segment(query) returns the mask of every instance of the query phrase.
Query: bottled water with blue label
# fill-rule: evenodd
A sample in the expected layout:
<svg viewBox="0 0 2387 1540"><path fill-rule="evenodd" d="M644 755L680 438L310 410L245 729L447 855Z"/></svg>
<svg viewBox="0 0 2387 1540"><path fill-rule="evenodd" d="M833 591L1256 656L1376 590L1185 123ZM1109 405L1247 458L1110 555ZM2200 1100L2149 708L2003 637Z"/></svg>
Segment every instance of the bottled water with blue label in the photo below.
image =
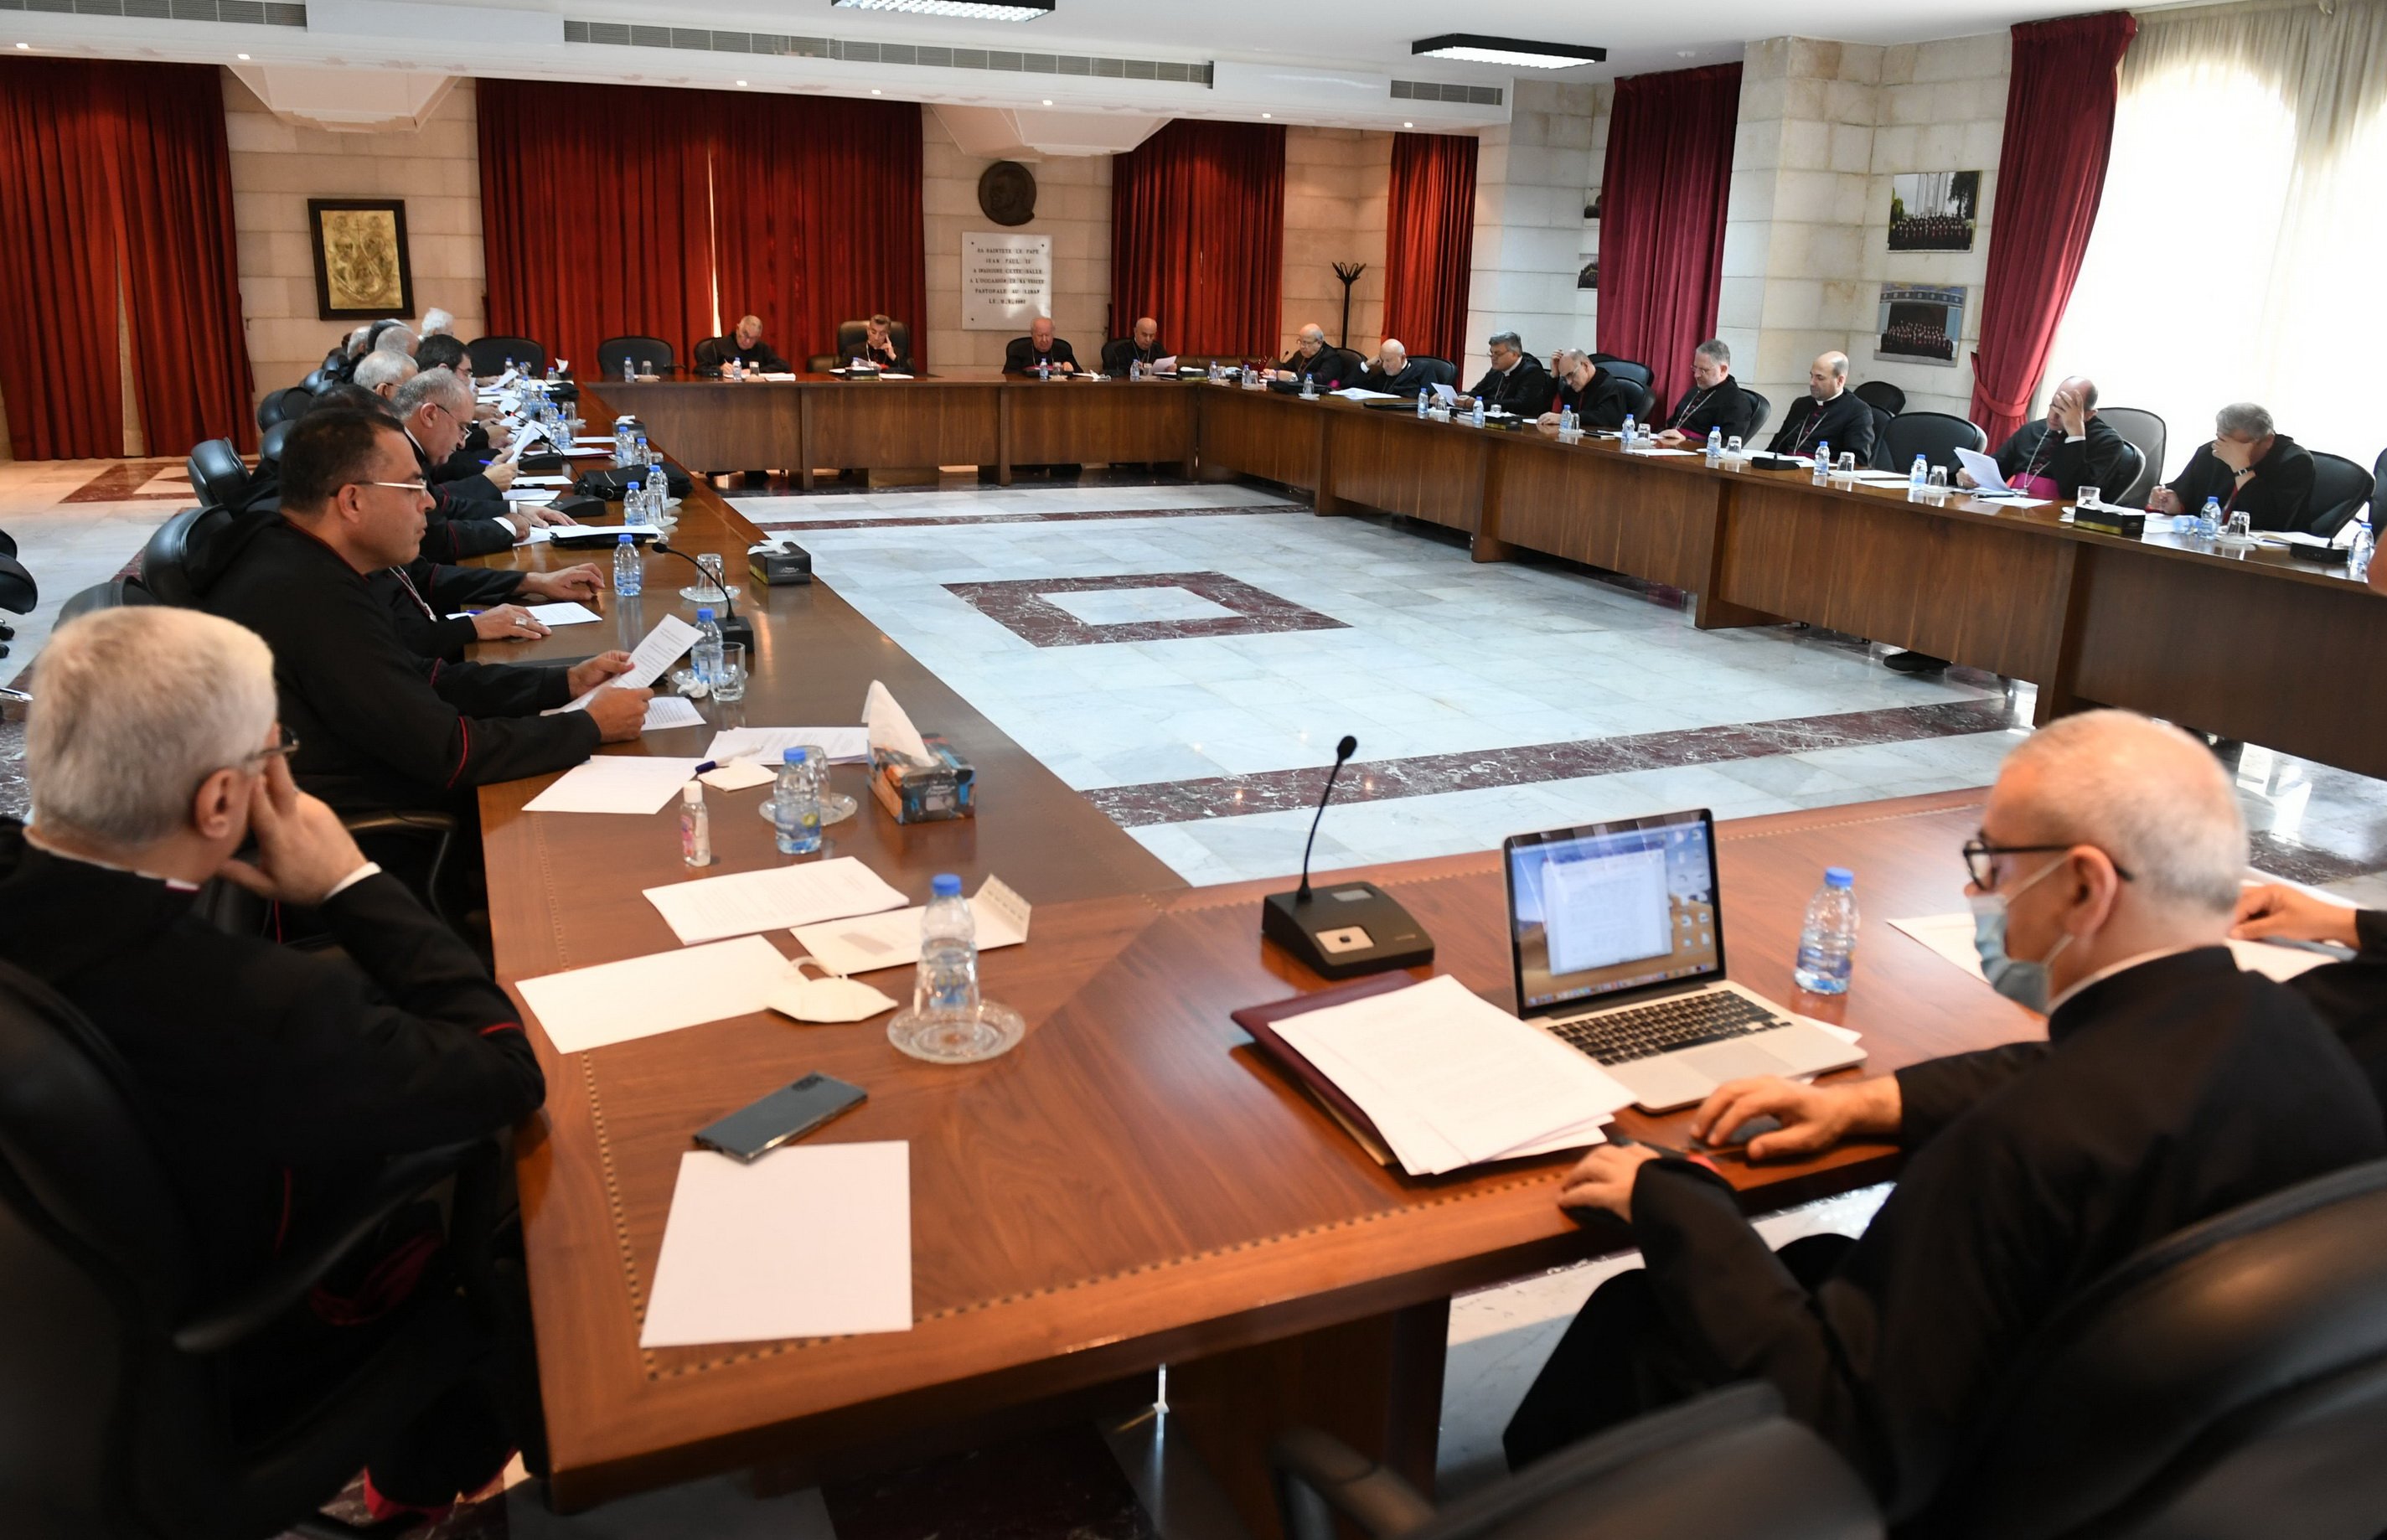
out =
<svg viewBox="0 0 2387 1540"><path fill-rule="evenodd" d="M1853 893L1853 876L1849 868L1835 866L1826 868L1825 883L1811 901L1804 916L1793 978L1801 989L1820 994L1840 994L1848 991L1860 915Z"/></svg>

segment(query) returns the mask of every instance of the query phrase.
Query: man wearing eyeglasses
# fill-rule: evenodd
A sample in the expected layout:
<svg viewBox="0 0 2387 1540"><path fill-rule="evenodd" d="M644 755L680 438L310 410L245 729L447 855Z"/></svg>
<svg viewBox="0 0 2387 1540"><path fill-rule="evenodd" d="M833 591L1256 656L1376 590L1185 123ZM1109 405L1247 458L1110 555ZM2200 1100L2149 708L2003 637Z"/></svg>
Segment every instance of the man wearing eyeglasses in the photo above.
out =
<svg viewBox="0 0 2387 1540"><path fill-rule="evenodd" d="M473 420L474 398L471 387L451 372L443 369L421 372L397 389L392 404L413 451L417 476L428 484L432 502L421 554L436 561L458 562L467 557L512 549L531 528L569 521L539 509L511 509L501 498L473 498L458 494L454 485L433 482L431 472L452 455Z"/></svg>
<svg viewBox="0 0 2387 1540"><path fill-rule="evenodd" d="M182 1202L201 1298L235 1299L298 1243L354 1211L386 1160L491 1135L533 1114L544 1099L543 1077L511 1002L463 942L361 853L335 814L294 785L284 756L295 742L278 730L274 660L257 635L194 610L145 606L100 611L63 625L46 644L25 735L32 821L0 820L0 957L61 993L114 1048L163 1178ZM223 1359L233 1404L259 1423L297 1416L452 1275L424 1253L436 1227L389 1231L380 1253L359 1251L355 1279L335 1278ZM523 1381L517 1396L491 1394L500 1374L459 1378L410 1427L368 1457L374 1502L436 1508L497 1475L524 1429L504 1408L535 1405ZM338 947L305 952L224 932L196 906L201 886L219 876L316 916Z"/></svg>
<svg viewBox="0 0 2387 1540"><path fill-rule="evenodd" d="M259 633L273 649L283 723L303 741L291 767L299 784L342 811L436 808L472 817L478 786L567 768L585 760L602 741L628 741L640 732L650 690L601 687L630 667L628 653L611 651L573 667L447 663L410 651L370 574L408 562L419 548L429 500L405 435L385 421L361 412L311 412L292 428L284 447L283 519L258 529L204 596L205 608ZM587 709L543 714L594 690Z"/></svg>
<svg viewBox="0 0 2387 1540"><path fill-rule="evenodd" d="M2208 750L2182 731L2109 710L2059 719L2009 754L1964 854L1983 976L1999 994L2048 1017L2011 1017L2033 1040L1909 1066L1889 1076L1810 1087L1771 1079L1724 1084L1693 1116L1691 1130L1724 1160L1809 1157L1847 1138L1897 1141L1908 1156L1897 1187L1860 1239L1814 1235L1770 1252L1713 1168L1638 1144L1597 1147L1564 1181L1559 1201L1628 1219L1648 1266L1603 1284L1578 1317L1507 1430L1509 1458L1519 1465L1637 1412L1736 1380L1762 1379L1869 1478L1894 1524L1925 1510L2023 1345L2066 1299L2127 1258L2184 1227L2289 1185L2387 1152L2380 1108L2343 1049L2288 988L2238 968L2225 943L2248 852L2232 786Z"/></svg>

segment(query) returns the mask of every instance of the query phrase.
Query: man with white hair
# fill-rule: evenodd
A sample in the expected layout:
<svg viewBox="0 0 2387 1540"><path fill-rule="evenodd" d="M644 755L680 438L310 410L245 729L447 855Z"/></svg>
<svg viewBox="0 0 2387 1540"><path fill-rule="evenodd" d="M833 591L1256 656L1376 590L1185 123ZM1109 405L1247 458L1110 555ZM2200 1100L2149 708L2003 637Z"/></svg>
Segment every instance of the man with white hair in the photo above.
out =
<svg viewBox="0 0 2387 1540"><path fill-rule="evenodd" d="M1323 326L1314 322L1302 325L1296 332L1294 349L1271 373L1274 389L1296 391L1305 380L1322 395L1356 384L1362 371L1356 356L1329 345Z"/></svg>
<svg viewBox="0 0 2387 1540"><path fill-rule="evenodd" d="M694 369L699 375L720 376L727 365L737 364L742 373L787 373L794 368L764 339L763 323L759 317L751 314L741 317L729 335L707 338L699 342L694 350Z"/></svg>
<svg viewBox="0 0 2387 1540"><path fill-rule="evenodd" d="M1387 337L1382 342L1375 360L1361 375L1358 383L1359 388L1403 396L1413 397L1427 389L1433 382L1433 372L1429 365L1409 360L1404 342Z"/></svg>
<svg viewBox="0 0 2387 1540"><path fill-rule="evenodd" d="M463 489L469 483L441 483L433 478L433 470L451 458L472 420L473 390L461 378L443 368L420 372L395 392L391 402L410 444L434 502L424 533L423 557L451 563L470 557L511 549L530 528L569 522L562 516L533 509L511 509L501 497L477 497Z"/></svg>
<svg viewBox="0 0 2387 1540"><path fill-rule="evenodd" d="M1894 1523L1926 1508L2024 1344L2069 1296L2130 1256L2184 1227L2306 1179L2387 1154L2379 1106L2342 1046L2287 987L2240 970L2225 946L2248 845L2231 784L2208 750L2183 732L2124 712L2100 711L2057 720L2008 755L1964 855L1981 965L1992 989L2047 1016L2045 1039L1912 1065L1888 1076L1816 1086L1758 1079L1721 1086L1692 1117L1692 1134L1755 1160L1813 1155L1849 1136L1898 1141L1909 1155L1897 1187L1861 1238L1810 1237L1772 1254L1711 1168L1640 1144L1598 1146L1564 1180L1559 1202L1627 1218L1648 1264L1597 1291L1529 1393L1505 1436L1511 1463L1522 1464L1642 1410L1737 1380L1762 1379L1869 1478Z"/></svg>
<svg viewBox="0 0 2387 1540"><path fill-rule="evenodd" d="M442 308L435 307L424 311L419 330L421 338L426 340L434 336L451 335L455 319L452 313Z"/></svg>
<svg viewBox="0 0 2387 1540"><path fill-rule="evenodd" d="M352 1207L387 1160L493 1134L532 1115L544 1100L542 1073L513 1006L465 944L360 852L330 808L295 787L285 758L297 746L278 729L272 654L255 633L197 611L149 606L101 611L61 625L42 651L25 742L33 821L0 820L0 955L76 1005L121 1058L133 1099L187 1218L208 1298L233 1298L271 1269L284 1243ZM270 1418L304 1415L309 1387L335 1382L413 1292L449 1286L419 1255L391 1255L378 1272L410 1264L419 1281L372 1295L330 1284L231 1360L235 1402ZM369 1480L385 1502L432 1508L484 1483L503 1466L515 1440L487 1388L461 1382L398 1440L372 1457ZM337 949L304 952L223 931L194 909L201 886L219 877L317 916ZM436 1231L422 1230L399 1251L418 1253Z"/></svg>
<svg viewBox="0 0 2387 1540"><path fill-rule="evenodd" d="M359 360L352 373L352 382L387 399L394 398L398 388L419 372L417 362L404 352L377 348Z"/></svg>
<svg viewBox="0 0 2387 1540"><path fill-rule="evenodd" d="M2153 490L2146 504L2151 511L2172 514L2198 511L2209 498L2219 505L2225 522L2233 511L2247 511L2254 530L2302 531L2309 516L2317 470L2310 452L2277 430L2269 410L2251 401L2224 406L2216 414L2215 438L2198 448L2179 476Z"/></svg>
<svg viewBox="0 0 2387 1540"><path fill-rule="evenodd" d="M387 324L374 340L373 348L377 351L396 353L411 358L419 343L419 336L401 322L393 322Z"/></svg>

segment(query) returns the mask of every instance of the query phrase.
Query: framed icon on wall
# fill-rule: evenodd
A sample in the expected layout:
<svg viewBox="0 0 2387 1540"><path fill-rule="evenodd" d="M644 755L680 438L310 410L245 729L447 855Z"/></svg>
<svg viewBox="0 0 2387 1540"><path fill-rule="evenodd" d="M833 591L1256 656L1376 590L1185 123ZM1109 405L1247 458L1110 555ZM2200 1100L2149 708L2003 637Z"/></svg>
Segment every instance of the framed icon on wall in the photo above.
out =
<svg viewBox="0 0 2387 1540"><path fill-rule="evenodd" d="M403 201L382 199L309 199L309 219L320 320L366 320L415 314Z"/></svg>

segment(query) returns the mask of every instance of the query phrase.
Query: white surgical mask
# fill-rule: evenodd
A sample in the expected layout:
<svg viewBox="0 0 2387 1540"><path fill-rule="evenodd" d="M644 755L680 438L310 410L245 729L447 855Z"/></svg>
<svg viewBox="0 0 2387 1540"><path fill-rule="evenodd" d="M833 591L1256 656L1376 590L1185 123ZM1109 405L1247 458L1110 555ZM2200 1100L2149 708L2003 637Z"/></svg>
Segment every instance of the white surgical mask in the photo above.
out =
<svg viewBox="0 0 2387 1540"><path fill-rule="evenodd" d="M898 1002L867 984L830 973L816 960L806 955L794 962L795 978L775 987L765 1002L770 1008L801 1021L826 1024L859 1021L894 1008ZM822 978L809 978L802 972L806 963L822 969Z"/></svg>
<svg viewBox="0 0 2387 1540"><path fill-rule="evenodd" d="M1976 919L1976 946L1985 978L1997 993L2044 1015L2051 997L2050 965L2075 938L2065 931L2043 959L2033 961L2012 958L2005 948L2010 900L2064 865L2060 858L2009 891L1969 894L1968 902Z"/></svg>

